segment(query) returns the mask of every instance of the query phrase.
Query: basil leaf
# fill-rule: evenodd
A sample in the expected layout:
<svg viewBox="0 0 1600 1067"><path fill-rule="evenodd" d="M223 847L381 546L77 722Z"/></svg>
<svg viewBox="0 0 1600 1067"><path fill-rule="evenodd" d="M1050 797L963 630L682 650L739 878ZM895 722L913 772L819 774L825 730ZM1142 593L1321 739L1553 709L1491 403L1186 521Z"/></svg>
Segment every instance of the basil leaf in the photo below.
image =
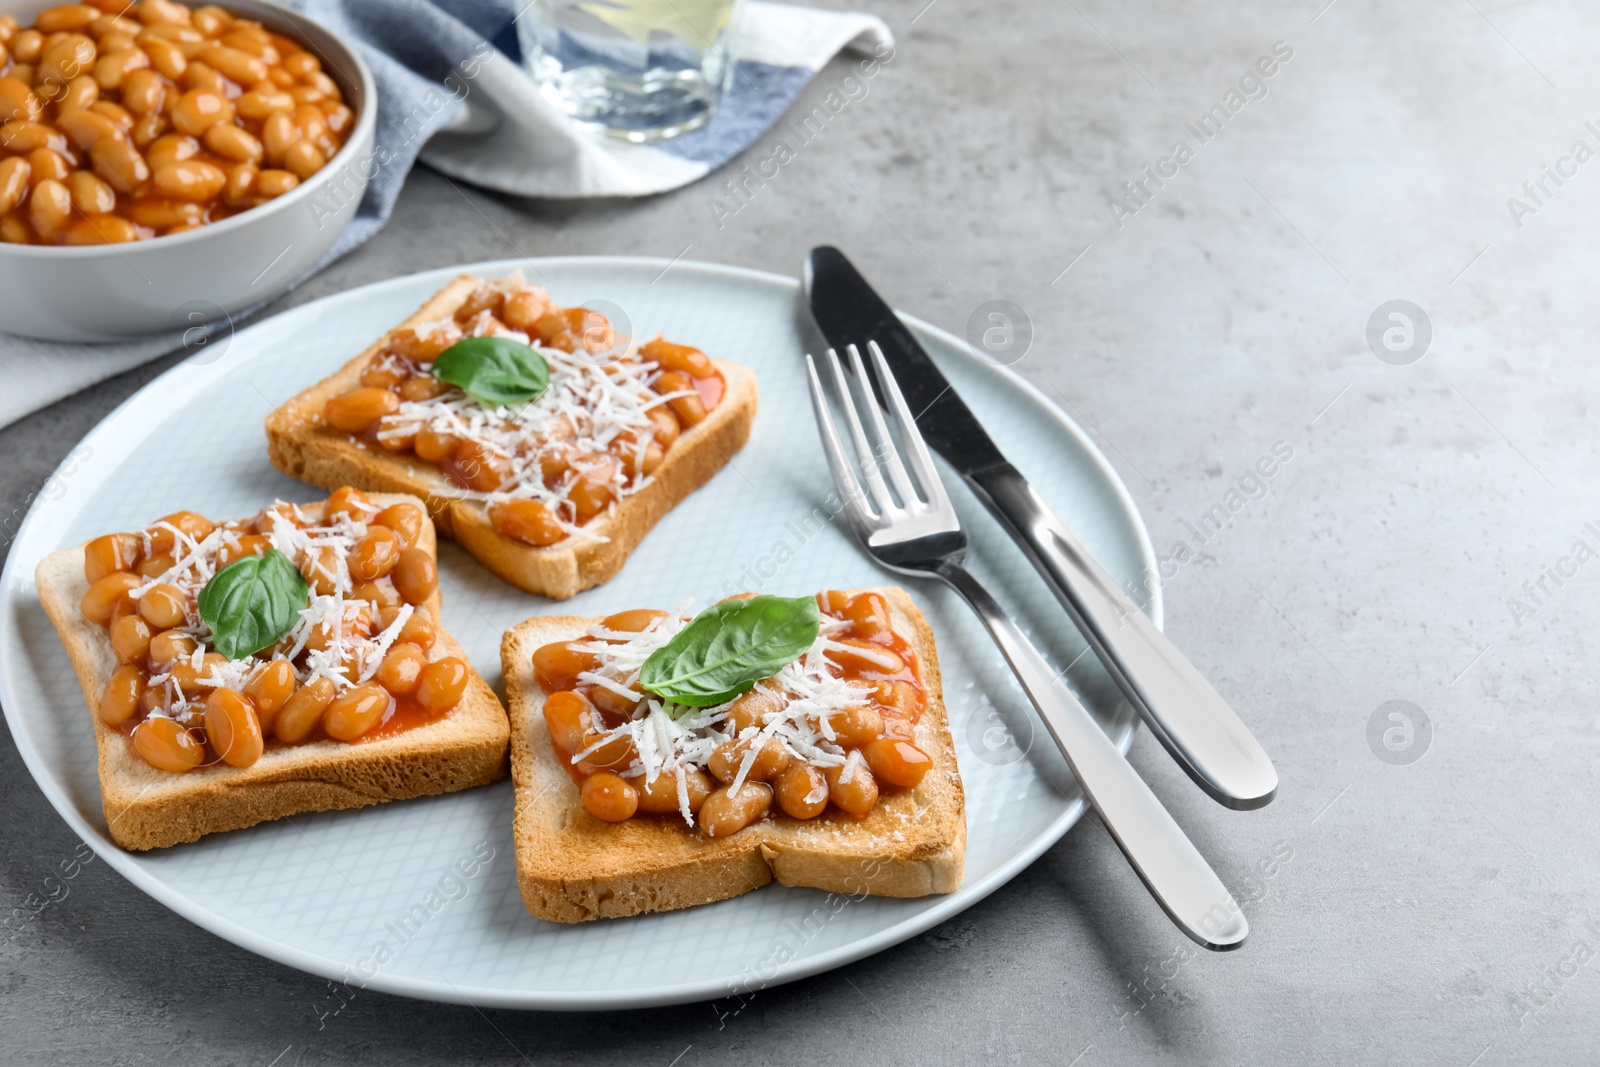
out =
<svg viewBox="0 0 1600 1067"><path fill-rule="evenodd" d="M457 342L438 355L432 365L432 374L438 380L458 387L487 408L525 403L543 394L550 384L548 363L539 352L528 346L502 337L471 337Z"/></svg>
<svg viewBox="0 0 1600 1067"><path fill-rule="evenodd" d="M229 659L245 658L272 644L290 631L308 602L308 587L302 575L286 555L274 548L260 556L247 556L218 571L205 585L198 597L199 614L211 631L216 650Z"/></svg>
<svg viewBox="0 0 1600 1067"><path fill-rule="evenodd" d="M788 598L763 595L744 600L728 600L699 614L685 628L647 658L641 669L640 686L662 699L690 707L708 707L727 702L799 658L812 646L820 630L821 615L814 597Z"/></svg>

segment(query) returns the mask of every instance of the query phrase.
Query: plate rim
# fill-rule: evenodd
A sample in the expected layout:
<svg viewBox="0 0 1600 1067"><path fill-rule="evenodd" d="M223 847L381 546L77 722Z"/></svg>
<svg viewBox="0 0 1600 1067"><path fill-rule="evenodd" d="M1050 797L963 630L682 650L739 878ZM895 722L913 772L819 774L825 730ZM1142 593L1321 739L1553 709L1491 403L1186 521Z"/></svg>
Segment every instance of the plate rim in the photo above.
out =
<svg viewBox="0 0 1600 1067"><path fill-rule="evenodd" d="M724 978L668 985L611 996L589 992L518 992L499 987L461 986L449 981L380 973L358 987L433 1002L538 1011L604 1011L710 1001L733 995L743 996L819 974L888 949L975 905L1015 877L1078 822L1087 807L1082 793L1026 845L975 883L963 885L924 910L836 948L785 965L773 979L746 990ZM23 724L5 653L12 645L20 553L16 549L31 544L40 513L31 507L12 541L0 579L5 604L0 613L0 703L13 741L35 783L58 814L98 856L135 887L182 918L239 947L273 961L331 981L349 981L338 961L254 932L163 883L140 862L140 855L120 848L90 825L52 774ZM429 277L506 270L514 266L642 269L659 268L662 274L681 268L705 275L722 275L799 294L799 279L758 269L691 260L615 255L502 258L417 271L325 295L247 326L229 341L282 324L281 319L344 300L357 300ZM1147 574L1159 575L1155 551L1147 527L1125 483L1087 433L1057 404L1012 368L981 359L953 333L895 309L913 333L932 338L1026 394L1080 446L1131 527L1139 559ZM167 387L171 377L197 368L182 360L140 388L100 419L72 448L43 484L50 485L76 451L148 394ZM225 355L193 378L185 393L200 389L227 370ZM1159 629L1164 620L1162 583L1154 582L1147 612ZM1123 737L1112 741L1125 756L1140 725L1135 715Z"/></svg>

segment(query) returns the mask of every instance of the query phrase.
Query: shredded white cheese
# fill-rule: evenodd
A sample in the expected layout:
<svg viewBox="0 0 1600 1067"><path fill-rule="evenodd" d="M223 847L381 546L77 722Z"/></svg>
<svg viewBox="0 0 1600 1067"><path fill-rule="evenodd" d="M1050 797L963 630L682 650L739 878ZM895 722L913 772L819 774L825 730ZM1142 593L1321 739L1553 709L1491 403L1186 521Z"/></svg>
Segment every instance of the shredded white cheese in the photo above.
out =
<svg viewBox="0 0 1600 1067"><path fill-rule="evenodd" d="M638 757L621 774L625 777L641 777L649 784L665 773L677 777L680 810L687 823L694 824L688 801L687 771L706 769L717 748L730 741L749 742L748 752L729 788L737 793L757 757L768 740L776 741L792 757L822 768L844 766L846 775L853 770L827 719L834 714L870 703L870 692L832 674L824 652L839 645L830 638L849 628L850 623L824 616L818 637L807 652L750 691L771 696L757 722L737 731L727 717L737 700L706 708L688 708L660 700L637 688L640 668L651 653L665 644L691 620L683 614L668 614L640 633L617 633L594 624L570 644L575 650L592 653L599 661L596 669L579 674L579 680L640 702L631 719L602 731L597 741L571 758L574 764L616 738L631 739ZM852 752L849 759L860 762L859 752Z"/></svg>
<svg viewBox="0 0 1600 1067"><path fill-rule="evenodd" d="M303 523L308 519L298 507L277 502L263 513L271 527L259 532L299 567L309 557L331 562L331 594L312 593L294 626L280 642L252 656L215 663L199 681L203 687L241 690L259 669L276 657L290 660L299 686L326 677L340 690L371 679L414 609L404 604L393 622L379 633L361 637L357 623L364 611L376 625L379 604L352 596L355 584L346 565L350 550L368 531L367 519L340 516L300 528L290 516ZM201 590L220 568L222 550L238 547L239 528L220 525L198 542L164 521L149 528L142 535L147 557L153 548L150 530L163 529L174 534L173 566L130 592L135 599L162 583L174 585L191 605L190 618L174 631L192 637L198 646L188 661L194 671L201 669L205 653L214 651L211 632L194 608ZM152 675L148 685L163 688L164 706L151 713L190 724L198 720L204 708L204 697L186 697L168 672ZM306 651L319 629L326 631L327 648ZM387 576L374 584L393 594L393 583ZM362 510L376 514L377 508L367 504Z"/></svg>

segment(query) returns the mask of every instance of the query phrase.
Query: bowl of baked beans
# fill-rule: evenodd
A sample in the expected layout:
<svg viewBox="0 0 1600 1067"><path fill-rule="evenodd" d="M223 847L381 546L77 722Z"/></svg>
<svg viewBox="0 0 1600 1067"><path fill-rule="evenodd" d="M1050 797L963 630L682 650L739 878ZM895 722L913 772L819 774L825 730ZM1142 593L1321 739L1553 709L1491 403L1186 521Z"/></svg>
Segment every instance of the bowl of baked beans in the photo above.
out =
<svg viewBox="0 0 1600 1067"><path fill-rule="evenodd" d="M225 5L185 5L174 0L99 0L70 4L0 2L0 332L64 341L111 341L192 328L236 313L282 293L330 249L356 210L372 172L376 101L372 76L356 52L315 21L272 2L231 0Z"/></svg>

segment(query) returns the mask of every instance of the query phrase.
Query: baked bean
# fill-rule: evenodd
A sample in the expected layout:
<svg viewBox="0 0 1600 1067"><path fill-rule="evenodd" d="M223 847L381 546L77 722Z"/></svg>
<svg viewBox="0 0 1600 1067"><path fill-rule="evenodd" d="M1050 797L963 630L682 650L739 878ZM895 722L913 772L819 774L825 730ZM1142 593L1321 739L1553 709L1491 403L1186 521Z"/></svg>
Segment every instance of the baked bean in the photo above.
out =
<svg viewBox="0 0 1600 1067"><path fill-rule="evenodd" d="M359 522L366 522L368 516L375 514L378 510L364 492L351 486L342 486L332 491L325 505L324 514L325 520L330 521L341 519Z"/></svg>
<svg viewBox="0 0 1600 1067"><path fill-rule="evenodd" d="M215 5L206 5L193 10L192 25L206 36L216 36L226 30L236 22L234 16L223 8Z"/></svg>
<svg viewBox="0 0 1600 1067"><path fill-rule="evenodd" d="M131 590L143 584L144 580L138 575L122 571L109 574L90 585L80 601L80 612L89 621L103 626L108 623L117 604L130 594Z"/></svg>
<svg viewBox="0 0 1600 1067"><path fill-rule="evenodd" d="M197 160L187 160L162 167L152 172L152 185L157 193L172 198L202 202L213 200L222 192L227 176L221 168L213 164Z"/></svg>
<svg viewBox="0 0 1600 1067"><path fill-rule="evenodd" d="M134 748L146 762L158 769L174 773L183 773L198 767L206 757L200 743L180 724L174 720L163 716L147 718L133 731Z"/></svg>
<svg viewBox="0 0 1600 1067"><path fill-rule="evenodd" d="M226 663L226 658L214 651L202 654L200 666L195 666L192 659L175 661L168 669L172 681L186 697L194 698L199 696L212 685L206 681L216 667Z"/></svg>
<svg viewBox="0 0 1600 1067"><path fill-rule="evenodd" d="M681 428L676 417L664 407L654 407L647 412L653 425L655 440L664 449L669 449L681 433Z"/></svg>
<svg viewBox="0 0 1600 1067"><path fill-rule="evenodd" d="M616 497L616 479L621 470L621 463L612 456L605 456L581 473L568 492L568 497L573 503L579 523L585 522L608 507Z"/></svg>
<svg viewBox="0 0 1600 1067"><path fill-rule="evenodd" d="M138 116L129 132L129 138L137 148L144 149L169 130L169 125L165 117L159 114L144 114Z"/></svg>
<svg viewBox="0 0 1600 1067"><path fill-rule="evenodd" d="M139 703L145 688L145 677L138 667L130 663L124 663L113 671L102 692L97 709L101 721L112 727L118 726L134 716L139 709Z"/></svg>
<svg viewBox="0 0 1600 1067"><path fill-rule="evenodd" d="M38 31L30 28L17 33L8 44L13 57L19 63L34 64L39 58L43 50L44 36Z"/></svg>
<svg viewBox="0 0 1600 1067"><path fill-rule="evenodd" d="M668 771L658 775L653 782L646 783L642 777L633 782L639 791L639 810L655 813L676 813L681 811L677 773ZM697 769L686 769L685 782L690 814L697 814L716 787L709 776Z"/></svg>
<svg viewBox="0 0 1600 1067"><path fill-rule="evenodd" d="M400 383L399 390L402 400L417 402L443 395L449 387L429 374L411 375Z"/></svg>
<svg viewBox="0 0 1600 1067"><path fill-rule="evenodd" d="M262 535L243 535L238 537L236 545L224 545L218 557L218 567L225 567L246 557L263 555L273 547L270 538Z"/></svg>
<svg viewBox="0 0 1600 1067"><path fill-rule="evenodd" d="M362 433L383 417L399 411L400 399L389 390L363 387L350 390L328 400L324 407L323 415L326 422L335 429L353 433Z"/></svg>
<svg viewBox="0 0 1600 1067"><path fill-rule="evenodd" d="M320 677L295 690L275 716L273 722L273 731L280 740L292 744L305 740L322 720L325 711L336 695L335 683L326 677Z"/></svg>
<svg viewBox="0 0 1600 1067"><path fill-rule="evenodd" d="M412 547L416 545L421 533L425 519L424 511L412 503L398 503L385 508L371 520L372 524L389 528L400 541L403 547Z"/></svg>
<svg viewBox="0 0 1600 1067"><path fill-rule="evenodd" d="M38 62L35 81L51 79L64 85L72 79L92 69L97 55L97 47L92 39L80 33L68 33L46 43Z"/></svg>
<svg viewBox="0 0 1600 1067"><path fill-rule="evenodd" d="M150 178L150 169L138 150L129 142L119 139L105 139L97 142L90 151L90 157L94 170L119 193L133 193Z"/></svg>
<svg viewBox="0 0 1600 1067"><path fill-rule="evenodd" d="M15 244L25 244L32 243L33 233L23 214L19 212L14 212L0 217L0 241Z"/></svg>
<svg viewBox="0 0 1600 1067"><path fill-rule="evenodd" d="M391 337L389 343L390 351L419 363L431 362L441 353L461 338L461 331L452 322L423 334L419 334L413 329L407 328L396 331Z"/></svg>
<svg viewBox="0 0 1600 1067"><path fill-rule="evenodd" d="M631 818L638 809L640 799L639 790L631 783L615 774L607 772L598 772L585 778L580 788L580 797L586 811L596 818L610 822L621 822Z"/></svg>
<svg viewBox="0 0 1600 1067"><path fill-rule="evenodd" d="M669 400L665 403L682 425L688 428L697 425L705 419L706 415L705 409L697 394L693 393L693 383L689 376L677 371L669 371L660 375L652 387L658 394L666 395L686 390L689 395L679 396Z"/></svg>
<svg viewBox="0 0 1600 1067"><path fill-rule="evenodd" d="M143 22L149 25L171 24L175 27L187 25L193 18L189 9L173 0L143 0L132 8L133 13Z"/></svg>
<svg viewBox="0 0 1600 1067"><path fill-rule="evenodd" d="M136 535L124 533L114 533L95 538L86 544L84 571L86 580L91 584L112 573L132 570L140 557L141 547L140 540Z"/></svg>
<svg viewBox="0 0 1600 1067"><path fill-rule="evenodd" d="M403 625L397 639L415 645L425 651L431 648L436 641L437 629L431 619L422 611L414 611Z"/></svg>
<svg viewBox="0 0 1600 1067"><path fill-rule="evenodd" d="M765 816L771 805L773 790L765 783L745 782L736 796L725 787L717 790L707 798L698 815L699 825L706 836L714 838L729 836Z"/></svg>
<svg viewBox="0 0 1600 1067"><path fill-rule="evenodd" d="M139 565L133 568L141 577L160 577L179 563L171 552L155 552L139 561Z"/></svg>
<svg viewBox="0 0 1600 1067"><path fill-rule="evenodd" d="M28 206L28 218L37 233L47 237L52 236L64 229L70 219L72 208L70 194L63 183L50 179L35 184Z"/></svg>
<svg viewBox="0 0 1600 1067"><path fill-rule="evenodd" d="M78 31L88 26L100 17L100 12L87 5L73 4L53 7L40 12L35 21L34 28L45 35L63 31Z"/></svg>
<svg viewBox="0 0 1600 1067"><path fill-rule="evenodd" d="M890 683L879 683L880 694L879 699L883 705L886 714L912 721L919 717L922 709L922 693L911 683L901 680ZM888 692L881 692L886 688Z"/></svg>
<svg viewBox="0 0 1600 1067"><path fill-rule="evenodd" d="M417 687L427 660L421 649L412 644L396 642L385 655L375 675L376 680L391 693L398 696L412 693Z"/></svg>
<svg viewBox="0 0 1600 1067"><path fill-rule="evenodd" d="M222 201L235 205L248 202L256 189L256 180L260 172L250 163L236 163L227 170L227 184L222 185ZM224 130L225 126L210 126L215 130Z"/></svg>
<svg viewBox="0 0 1600 1067"><path fill-rule="evenodd" d="M231 80L242 85L252 85L267 79L269 67L262 60L247 52L224 45L208 45L200 51L199 58Z"/></svg>
<svg viewBox="0 0 1600 1067"><path fill-rule="evenodd" d="M176 226L199 222L203 216L204 207L196 202L142 197L129 204L127 215L137 224L163 230Z"/></svg>
<svg viewBox="0 0 1600 1067"><path fill-rule="evenodd" d="M0 215L10 211L19 204L28 191L28 182L32 171L28 160L18 157L0 160Z"/></svg>
<svg viewBox="0 0 1600 1067"><path fill-rule="evenodd" d="M197 543L205 539L215 528L215 524L196 512L185 510L165 516L154 524L148 532L150 540L150 553L155 554L173 552L180 534L188 540Z"/></svg>
<svg viewBox="0 0 1600 1067"><path fill-rule="evenodd" d="M578 674L595 670L599 665L599 659L594 653L576 650L570 642L554 642L537 648L532 656L532 666L535 678L541 688L550 693L573 689L578 683Z"/></svg>
<svg viewBox="0 0 1600 1067"><path fill-rule="evenodd" d="M189 635L173 631L155 633L149 643L148 660L152 668L164 669L177 660L190 657L198 646L196 640Z"/></svg>
<svg viewBox="0 0 1600 1067"><path fill-rule="evenodd" d="M133 69L126 74L121 85L121 97L123 106L136 115L161 114L167 92L167 85L156 72L148 69Z"/></svg>
<svg viewBox="0 0 1600 1067"><path fill-rule="evenodd" d="M266 664L252 676L242 691L254 706L263 732L270 730L276 715L285 705L295 691L296 677L291 663L287 659L275 658Z"/></svg>
<svg viewBox="0 0 1600 1067"><path fill-rule="evenodd" d="M828 717L828 722L840 744L848 748L857 748L867 745L880 735L883 725L882 713L870 705L858 705L833 714Z"/></svg>
<svg viewBox="0 0 1600 1067"><path fill-rule="evenodd" d="M877 783L868 765L858 751L851 751L842 767L829 767L823 772L829 788L829 799L845 813L856 816L863 816L871 812L877 801L879 792Z"/></svg>
<svg viewBox="0 0 1600 1067"><path fill-rule="evenodd" d="M140 717L166 714L169 708L165 686L147 686L140 696L138 711Z"/></svg>
<svg viewBox="0 0 1600 1067"><path fill-rule="evenodd" d="M631 718L639 705L638 701L606 687L597 685L589 689L589 698L599 710L614 719L623 720Z"/></svg>
<svg viewBox="0 0 1600 1067"><path fill-rule="evenodd" d="M416 605L424 603L432 596L437 584L437 566L432 557L424 550L417 548L406 548L401 551L394 567L389 576L403 599L409 604Z"/></svg>
<svg viewBox="0 0 1600 1067"><path fill-rule="evenodd" d="M394 709L394 697L380 685L369 683L351 688L335 697L328 705L323 716L323 727L330 737L345 742L354 741L378 725Z"/></svg>
<svg viewBox="0 0 1600 1067"><path fill-rule="evenodd" d="M892 632L891 617L887 603L881 594L874 592L865 592L850 598L844 610L844 617L851 622L854 635L860 638L868 638Z"/></svg>
<svg viewBox="0 0 1600 1067"><path fill-rule="evenodd" d="M171 119L175 128L181 132L193 136L201 136L212 126L222 122L232 122L234 115L233 105L221 91L209 88L197 88L189 90L179 97L172 111ZM191 73L197 68L199 64L191 64Z"/></svg>
<svg viewBox="0 0 1600 1067"><path fill-rule="evenodd" d="M181 81L182 88L192 91L205 91L226 99L229 94L229 82L223 75L208 64L191 56Z"/></svg>
<svg viewBox="0 0 1600 1067"><path fill-rule="evenodd" d="M855 674L867 672L894 674L905 669L905 662L895 651L882 645L855 638L845 638L837 643L844 648L830 648L825 651L825 657L848 672Z"/></svg>
<svg viewBox="0 0 1600 1067"><path fill-rule="evenodd" d="M213 750L224 763L237 768L248 767L258 760L263 750L263 737L255 708L247 697L233 689L217 688L206 699L204 721L207 738Z"/></svg>
<svg viewBox="0 0 1600 1067"><path fill-rule="evenodd" d="M778 777L776 784L776 796L780 809L790 817L803 820L816 817L825 810L829 801L829 789L823 773L810 763L799 762L792 765Z"/></svg>
<svg viewBox="0 0 1600 1067"><path fill-rule="evenodd" d="M179 162L191 159L201 152L201 142L195 138L180 133L170 133L157 138L145 152L145 158L152 171Z"/></svg>
<svg viewBox="0 0 1600 1067"><path fill-rule="evenodd" d="M415 693L415 700L426 709L433 712L443 712L455 707L464 695L470 675L469 669L461 659L454 657L446 657L428 664L422 671Z"/></svg>
<svg viewBox="0 0 1600 1067"><path fill-rule="evenodd" d="M63 153L68 150L68 141L64 134L42 123L12 119L0 126L0 147L15 154L22 154L40 148L46 148Z"/></svg>
<svg viewBox="0 0 1600 1067"><path fill-rule="evenodd" d="M261 130L261 138L264 149L264 157L267 162L276 165L282 164L289 150L301 137L290 112L273 110L264 121Z"/></svg>
<svg viewBox="0 0 1600 1067"><path fill-rule="evenodd" d="M449 463L454 479L468 488L482 492L491 492L499 488L510 473L509 461L504 455L487 445L471 438L459 442Z"/></svg>
<svg viewBox="0 0 1600 1067"><path fill-rule="evenodd" d="M441 463L451 458L460 443L460 439L449 434L435 431L425 426L418 434L414 446L415 452L419 457L436 464Z"/></svg>
<svg viewBox="0 0 1600 1067"><path fill-rule="evenodd" d="M73 109L87 109L99 101L99 87L94 77L87 75L80 75L69 82L56 100L58 114Z"/></svg>
<svg viewBox="0 0 1600 1067"><path fill-rule="evenodd" d="M174 42L141 33L136 41L149 57L153 68L168 79L176 83L182 78L187 69L188 61L182 49Z"/></svg>
<svg viewBox="0 0 1600 1067"><path fill-rule="evenodd" d="M0 77L0 121L36 122L42 113L43 103L28 85L12 76Z"/></svg>
<svg viewBox="0 0 1600 1067"><path fill-rule="evenodd" d="M299 568L312 592L320 596L334 595L338 587L338 550L332 546L325 545L310 549L300 563Z"/></svg>
<svg viewBox="0 0 1600 1067"><path fill-rule="evenodd" d="M651 609L634 609L612 614L604 618L601 625L607 630L619 633L639 633L646 630L657 621L667 617L668 612Z"/></svg>
<svg viewBox="0 0 1600 1067"><path fill-rule="evenodd" d="M76 171L71 174L67 183L74 207L84 215L103 214L110 212L116 204L116 195L109 185L102 179L88 171Z"/></svg>
<svg viewBox="0 0 1600 1067"><path fill-rule="evenodd" d="M253 89L238 97L234 102L237 111L240 116L253 122L262 122L275 113L291 114L296 106L292 97L284 92L267 89Z"/></svg>
<svg viewBox="0 0 1600 1067"><path fill-rule="evenodd" d="M918 785L932 765L932 759L927 753L908 741L883 738L870 743L862 750L874 777L890 785L909 788Z"/></svg>
<svg viewBox="0 0 1600 1067"><path fill-rule="evenodd" d="M128 74L136 70L147 69L150 65L149 56L136 46L104 55L95 65L94 76L98 88L108 91L119 89L123 84Z"/></svg>
<svg viewBox="0 0 1600 1067"><path fill-rule="evenodd" d="M392 583L380 580L372 580L355 583L350 599L369 602L379 607L379 619L381 627L385 628L397 616L399 607L403 602ZM396 609L386 615L384 609Z"/></svg>
<svg viewBox="0 0 1600 1067"><path fill-rule="evenodd" d="M52 180L66 184L73 173L73 167L62 154L47 148L39 148L31 151L24 157L29 167L29 185L36 185L39 181Z"/></svg>
<svg viewBox="0 0 1600 1067"><path fill-rule="evenodd" d="M587 730L589 719L592 714L589 703L579 694L568 689L550 693L544 704L543 715L547 730L554 745L565 759L583 749L582 740Z"/></svg>
<svg viewBox="0 0 1600 1067"><path fill-rule="evenodd" d="M763 743L746 776L746 781L768 781L783 773L790 765L791 757L781 742L769 737ZM750 742L730 741L719 746L713 753L708 763L708 768L715 777L724 782L730 782L734 780L750 748Z"/></svg>
<svg viewBox="0 0 1600 1067"><path fill-rule="evenodd" d="M391 529L381 526L371 526L367 534L353 546L347 559L347 566L352 577L361 581L371 581L388 575L397 565L402 550L399 540Z"/></svg>
<svg viewBox="0 0 1600 1067"><path fill-rule="evenodd" d="M240 127L229 124L216 124L206 131L204 138L207 148L219 155L236 162L260 163L263 151L261 142L252 134Z"/></svg>
<svg viewBox="0 0 1600 1067"><path fill-rule="evenodd" d="M565 539L568 535L549 508L541 502L531 499L519 498L492 504L489 509L489 516L494 529L505 537L536 547L546 547Z"/></svg>
<svg viewBox="0 0 1600 1067"><path fill-rule="evenodd" d="M758 727L764 725L767 713L781 707L781 698L767 690L751 689L735 700L726 713L725 724L733 729L737 734L753 726Z"/></svg>
<svg viewBox="0 0 1600 1067"><path fill-rule="evenodd" d="M304 180L322 168L326 163L326 157L314 143L306 139L301 139L291 146L284 156L283 167L298 178Z"/></svg>
<svg viewBox="0 0 1600 1067"><path fill-rule="evenodd" d="M153 630L147 621L138 615L126 615L114 621L108 637L120 663L142 665L147 661Z"/></svg>
<svg viewBox="0 0 1600 1067"><path fill-rule="evenodd" d="M709 358L699 350L688 346L678 345L659 338L640 346L640 354L646 359L656 362L663 371L676 371L694 378L711 377L716 371Z"/></svg>
<svg viewBox="0 0 1600 1067"><path fill-rule="evenodd" d="M550 303L546 294L541 290L532 286L523 286L516 289L505 298L500 316L512 328L526 332L543 315L549 310Z"/></svg>

